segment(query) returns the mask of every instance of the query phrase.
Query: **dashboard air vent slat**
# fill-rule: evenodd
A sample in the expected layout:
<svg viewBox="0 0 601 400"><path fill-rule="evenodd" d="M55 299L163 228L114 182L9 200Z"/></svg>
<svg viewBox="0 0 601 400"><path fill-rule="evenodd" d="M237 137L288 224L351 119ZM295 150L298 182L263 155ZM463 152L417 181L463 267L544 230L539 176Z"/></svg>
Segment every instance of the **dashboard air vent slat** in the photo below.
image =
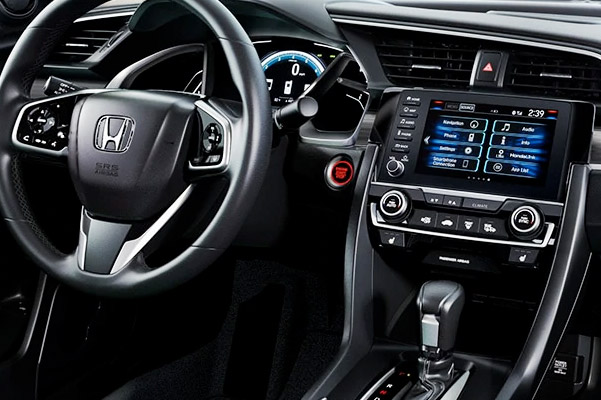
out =
<svg viewBox="0 0 601 400"><path fill-rule="evenodd" d="M543 53L528 51L516 51L511 54L508 87L518 93L523 93L583 100L597 103L601 103L601 60L590 57L567 53L547 51Z"/></svg>
<svg viewBox="0 0 601 400"><path fill-rule="evenodd" d="M464 38L424 34L412 32L408 33L386 30L381 30L376 37L376 48L380 61L388 80L394 84L402 87L451 88L464 89L468 88L475 60L480 44L475 41Z"/></svg>
<svg viewBox="0 0 601 400"><path fill-rule="evenodd" d="M126 15L118 17L110 17L92 20L86 20L74 23L67 32L51 56L50 62L56 64L71 64L83 62L95 53L101 48L121 29L125 26L129 19Z"/></svg>

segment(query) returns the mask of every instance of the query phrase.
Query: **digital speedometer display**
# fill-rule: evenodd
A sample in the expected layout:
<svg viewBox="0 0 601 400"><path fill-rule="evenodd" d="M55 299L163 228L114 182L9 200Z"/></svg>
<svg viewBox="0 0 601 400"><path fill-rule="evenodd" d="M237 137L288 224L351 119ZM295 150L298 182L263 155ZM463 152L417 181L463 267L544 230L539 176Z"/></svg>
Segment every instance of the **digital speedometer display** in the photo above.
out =
<svg viewBox="0 0 601 400"><path fill-rule="evenodd" d="M267 85L270 92L273 105L283 105L292 102L305 92L311 85L324 71L325 67L323 63L319 58L309 53L298 51L279 51L266 56L262 61L262 66L266 76Z"/></svg>

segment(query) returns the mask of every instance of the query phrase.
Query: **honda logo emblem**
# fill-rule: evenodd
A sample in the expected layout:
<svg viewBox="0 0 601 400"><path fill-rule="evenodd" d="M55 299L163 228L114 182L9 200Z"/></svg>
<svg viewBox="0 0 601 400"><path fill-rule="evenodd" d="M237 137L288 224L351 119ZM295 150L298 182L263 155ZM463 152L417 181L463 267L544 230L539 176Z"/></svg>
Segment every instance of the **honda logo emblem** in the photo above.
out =
<svg viewBox="0 0 601 400"><path fill-rule="evenodd" d="M130 118L122 116L103 116L98 122L96 128L94 145L96 149L108 152L124 152L129 148L134 132L134 121Z"/></svg>

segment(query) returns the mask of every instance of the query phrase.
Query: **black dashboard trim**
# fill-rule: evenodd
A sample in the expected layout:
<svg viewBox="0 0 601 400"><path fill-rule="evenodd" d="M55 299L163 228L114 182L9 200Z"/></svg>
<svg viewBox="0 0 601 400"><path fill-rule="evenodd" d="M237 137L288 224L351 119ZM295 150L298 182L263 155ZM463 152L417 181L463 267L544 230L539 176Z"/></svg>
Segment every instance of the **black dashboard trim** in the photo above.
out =
<svg viewBox="0 0 601 400"><path fill-rule="evenodd" d="M401 30L412 32L420 32L455 36L506 43L578 54L601 60L601 51L590 47L580 45L575 42L568 44L560 40L556 41L563 44L552 43L543 38L512 35L501 36L497 33L486 31L475 32L476 27L469 28L448 26L443 28L435 25L427 26L406 21L385 19L377 21L367 17L360 17L337 14L332 14L332 20L345 27L368 27ZM371 88L377 88L383 90L387 89L391 84L386 77L372 46L370 52L372 60L365 71ZM356 47L361 44L353 31L343 30L350 42L349 47ZM482 14L482 17L486 17L490 14ZM429 13L433 10L424 10ZM558 100L569 100L567 99L554 99Z"/></svg>
<svg viewBox="0 0 601 400"><path fill-rule="evenodd" d="M369 237L368 226L368 199L369 183L377 162L378 147L370 143L365 149L357 178L349 220L346 243L344 277L344 292L345 314L343 337L337 356L322 376L304 396L302 400L319 399L326 398L345 378L364 356L368 354L372 346L374 338L373 309L373 265L374 251Z"/></svg>

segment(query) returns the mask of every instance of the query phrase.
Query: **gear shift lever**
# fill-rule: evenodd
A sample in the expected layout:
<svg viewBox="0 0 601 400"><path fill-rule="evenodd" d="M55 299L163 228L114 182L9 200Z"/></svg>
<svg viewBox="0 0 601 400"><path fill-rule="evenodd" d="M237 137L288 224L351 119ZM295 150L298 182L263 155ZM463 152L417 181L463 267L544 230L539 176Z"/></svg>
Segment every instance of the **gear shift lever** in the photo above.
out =
<svg viewBox="0 0 601 400"><path fill-rule="evenodd" d="M462 311L465 299L464 291L461 285L457 283L449 281L430 281L423 284L417 298L421 330L421 345L422 355L426 358L436 360L446 357L449 352L454 348L459 319Z"/></svg>
<svg viewBox="0 0 601 400"><path fill-rule="evenodd" d="M454 347L459 318L465 301L465 295L462 286L457 283L449 281L429 281L422 286L417 298L417 302L421 332L421 353L418 360L419 380L411 389L404 399L413 400L435 400L441 396L454 378L454 365L452 351Z"/></svg>

